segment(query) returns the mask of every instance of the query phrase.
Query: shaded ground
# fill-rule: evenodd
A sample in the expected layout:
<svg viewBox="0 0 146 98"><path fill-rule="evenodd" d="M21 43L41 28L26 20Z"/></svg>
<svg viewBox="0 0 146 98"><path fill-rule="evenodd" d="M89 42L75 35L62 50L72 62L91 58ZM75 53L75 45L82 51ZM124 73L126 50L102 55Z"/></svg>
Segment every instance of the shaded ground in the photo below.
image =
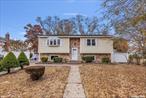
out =
<svg viewBox="0 0 146 98"><path fill-rule="evenodd" d="M80 67L81 75L82 80L85 91L87 98L126 98L129 96L139 96L141 95L146 97L146 67L141 66L129 65L85 65Z"/></svg>
<svg viewBox="0 0 146 98"><path fill-rule="evenodd" d="M31 81L28 74L25 73L24 70L20 71L19 72L7 75L4 75L0 77L0 98L2 97L7 98L62 98L64 92L65 86L67 83L67 79L69 71L69 67L46 67L45 73L42 79L37 81Z"/></svg>

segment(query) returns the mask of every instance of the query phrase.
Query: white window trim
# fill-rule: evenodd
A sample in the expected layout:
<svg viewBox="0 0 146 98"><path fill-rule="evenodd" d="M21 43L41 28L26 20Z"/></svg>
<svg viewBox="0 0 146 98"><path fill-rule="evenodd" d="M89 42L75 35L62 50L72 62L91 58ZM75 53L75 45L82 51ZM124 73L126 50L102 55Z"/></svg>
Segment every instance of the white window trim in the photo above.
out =
<svg viewBox="0 0 146 98"><path fill-rule="evenodd" d="M50 47L53 46L60 46L61 42L58 44L58 40L62 41L58 38L50 38L52 39L48 39L47 42L48 46L50 46ZM56 45L54 43L54 39L56 41ZM51 46L51 41L52 41L52 45ZM48 41L49 41L49 42L48 43Z"/></svg>
<svg viewBox="0 0 146 98"><path fill-rule="evenodd" d="M89 46L96 46L97 44L97 42L95 38L90 38L86 39L86 45ZM92 40L95 40L95 45L92 45ZM87 44L87 41L90 40L90 45Z"/></svg>

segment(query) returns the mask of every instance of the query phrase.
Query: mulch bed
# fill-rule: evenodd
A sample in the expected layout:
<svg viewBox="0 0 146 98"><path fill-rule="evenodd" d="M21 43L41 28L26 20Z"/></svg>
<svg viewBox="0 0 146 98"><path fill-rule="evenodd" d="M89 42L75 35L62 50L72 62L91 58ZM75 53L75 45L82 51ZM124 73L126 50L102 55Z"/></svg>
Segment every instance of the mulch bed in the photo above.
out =
<svg viewBox="0 0 146 98"><path fill-rule="evenodd" d="M0 77L0 98L62 98L66 84L67 84L67 79L69 72L70 67L46 67L45 73L44 75L40 80L36 81L32 81L29 76L30 75L24 72L26 71L22 70L18 72L1 76Z"/></svg>
<svg viewBox="0 0 146 98"><path fill-rule="evenodd" d="M85 65L80 67L81 76L83 84L87 98L128 98L131 96L145 96L146 98L146 67L142 66L130 65L108 65L96 64L92 65L90 64L86 65L85 63Z"/></svg>

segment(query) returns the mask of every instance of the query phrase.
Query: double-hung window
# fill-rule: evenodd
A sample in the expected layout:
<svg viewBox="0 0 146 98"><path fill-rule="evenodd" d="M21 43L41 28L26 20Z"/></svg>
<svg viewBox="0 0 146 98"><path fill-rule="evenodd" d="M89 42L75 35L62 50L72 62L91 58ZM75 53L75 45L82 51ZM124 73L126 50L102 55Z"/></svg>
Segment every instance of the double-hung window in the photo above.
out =
<svg viewBox="0 0 146 98"><path fill-rule="evenodd" d="M91 40L89 39L87 39L87 46L90 46L91 44Z"/></svg>
<svg viewBox="0 0 146 98"><path fill-rule="evenodd" d="M48 45L51 46L60 46L60 39L56 38L58 39L49 39L48 41Z"/></svg>
<svg viewBox="0 0 146 98"><path fill-rule="evenodd" d="M55 38L54 41L54 46L57 45L56 40Z"/></svg>
<svg viewBox="0 0 146 98"><path fill-rule="evenodd" d="M92 39L92 46L95 46L96 44L95 39Z"/></svg>
<svg viewBox="0 0 146 98"><path fill-rule="evenodd" d="M50 40L49 44L50 43L49 45L53 45L53 40Z"/></svg>
<svg viewBox="0 0 146 98"><path fill-rule="evenodd" d="M95 46L96 44L96 43L95 39L87 39L87 46Z"/></svg>

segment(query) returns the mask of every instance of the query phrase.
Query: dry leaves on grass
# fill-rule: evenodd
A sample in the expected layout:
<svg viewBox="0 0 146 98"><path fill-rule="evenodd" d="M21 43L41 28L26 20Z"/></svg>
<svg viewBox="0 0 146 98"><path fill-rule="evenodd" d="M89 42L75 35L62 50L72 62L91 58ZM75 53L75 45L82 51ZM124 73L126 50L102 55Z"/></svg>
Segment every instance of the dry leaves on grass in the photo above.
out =
<svg viewBox="0 0 146 98"><path fill-rule="evenodd" d="M25 70L20 71L16 73L5 75L0 77L0 96L6 98L62 98L66 83L67 83L67 79L69 71L69 67L46 67L45 73L42 79L37 81L33 81L30 79L28 74L23 71Z"/></svg>
<svg viewBox="0 0 146 98"><path fill-rule="evenodd" d="M84 86L87 97L88 98L115 98L115 96L118 96L118 98L127 98L127 96L138 96L143 95L141 96L146 96L146 67L141 66L129 65L86 65L80 67L82 81Z"/></svg>

